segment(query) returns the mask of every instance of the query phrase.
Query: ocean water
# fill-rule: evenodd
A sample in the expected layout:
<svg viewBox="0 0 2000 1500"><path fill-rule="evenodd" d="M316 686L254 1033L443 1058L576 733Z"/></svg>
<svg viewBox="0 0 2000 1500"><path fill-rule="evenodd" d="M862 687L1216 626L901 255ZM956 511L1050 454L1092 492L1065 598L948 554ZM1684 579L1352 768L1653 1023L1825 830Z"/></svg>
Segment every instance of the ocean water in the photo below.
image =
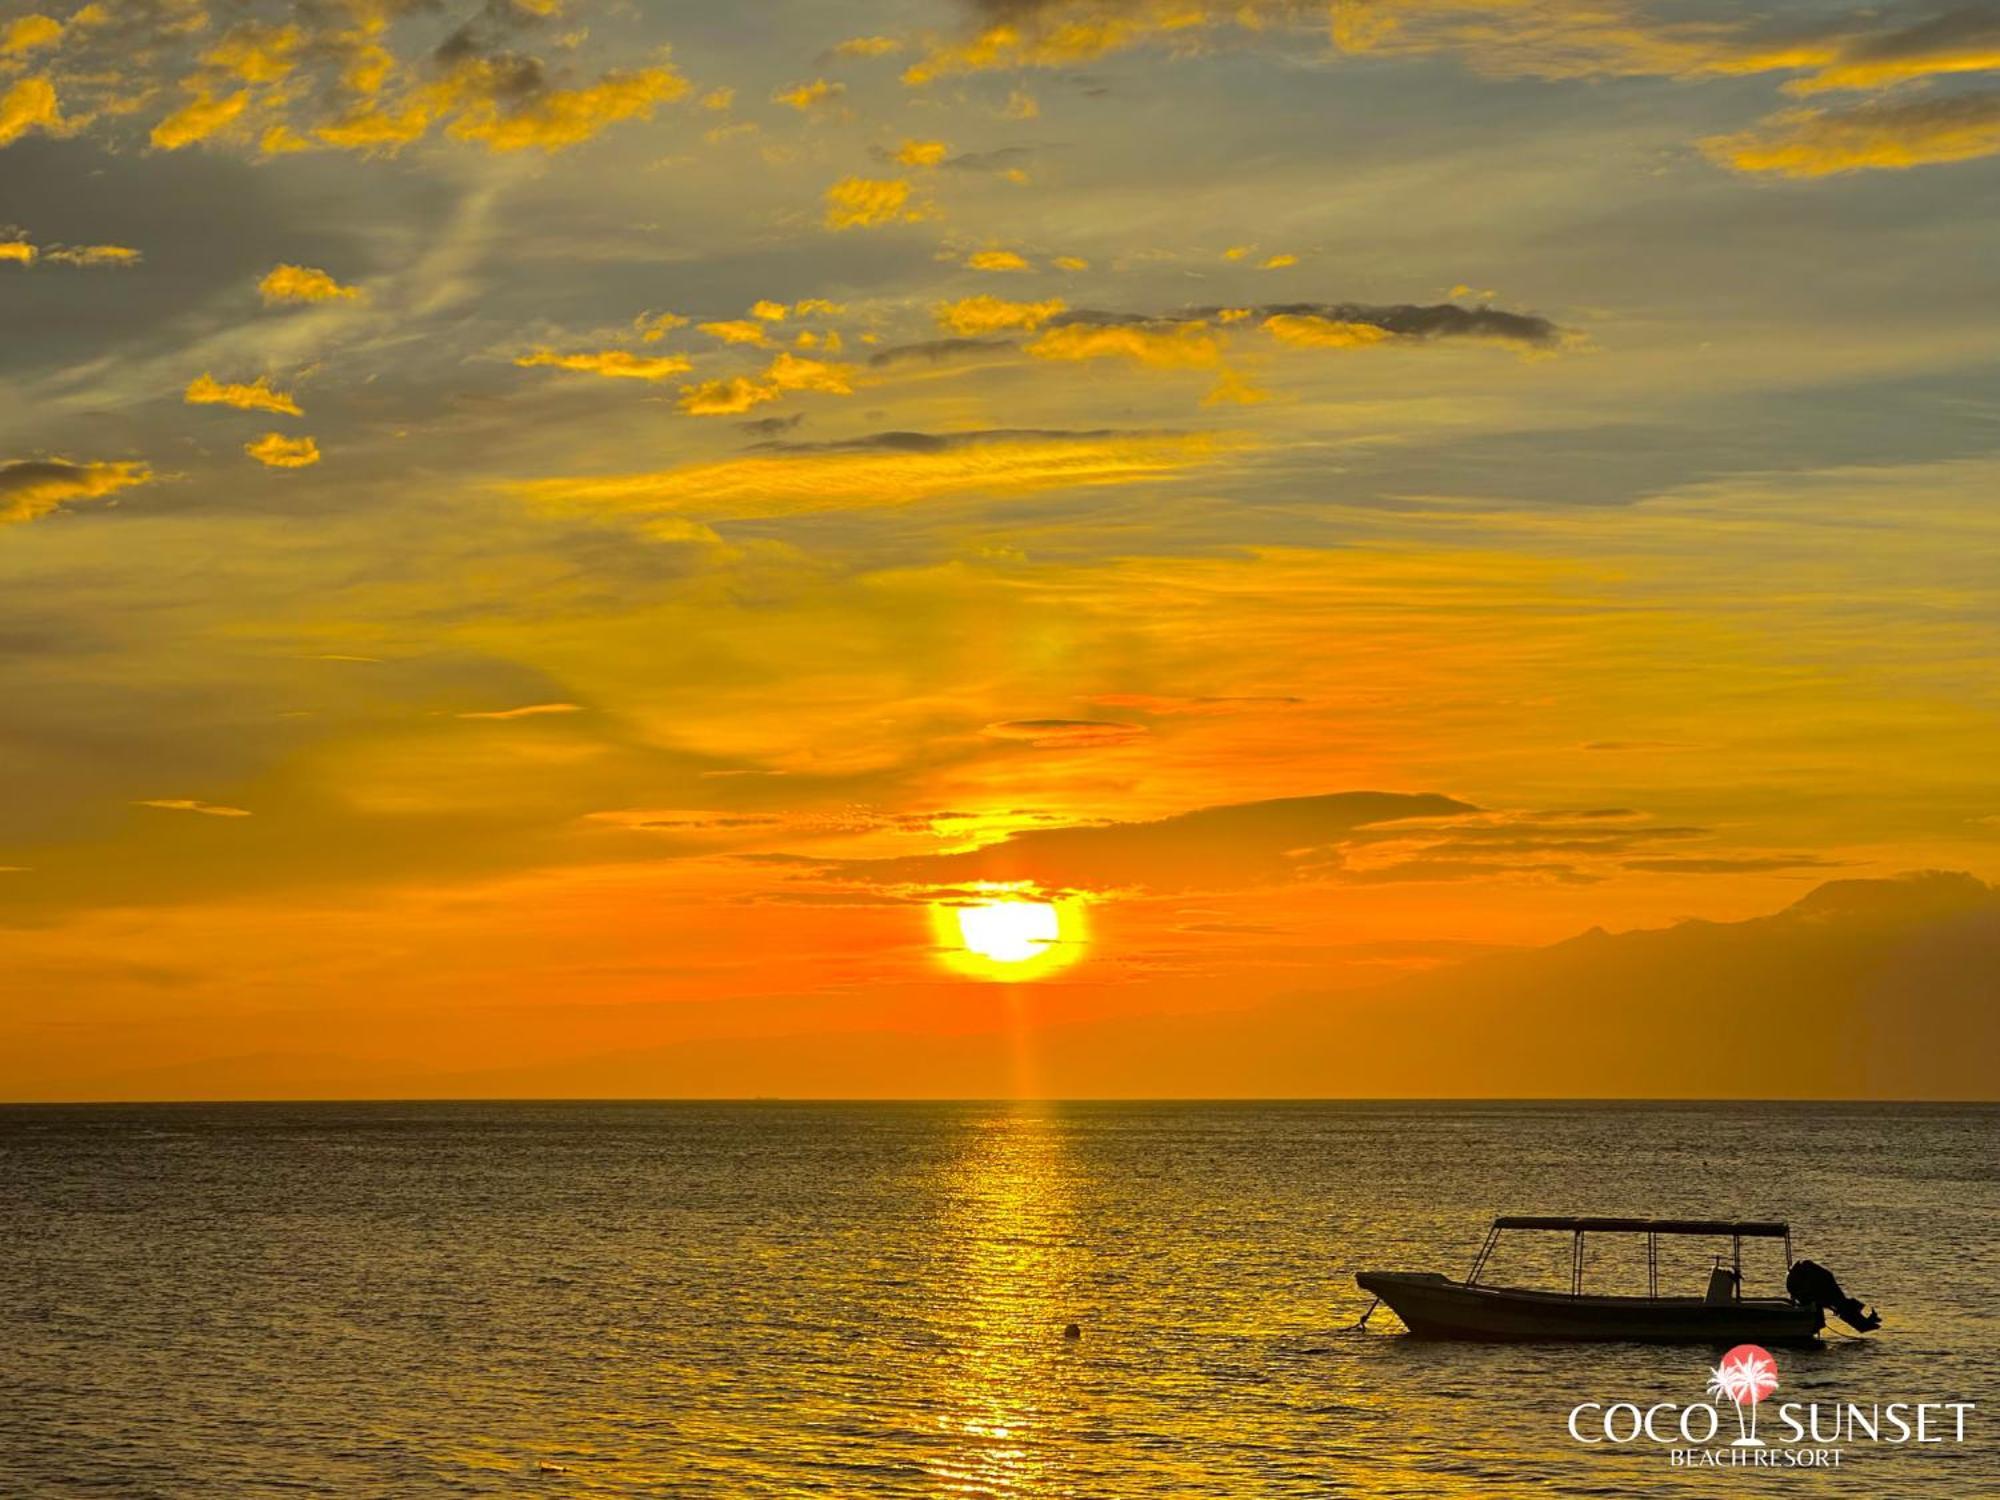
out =
<svg viewBox="0 0 2000 1500"><path fill-rule="evenodd" d="M1975 1495L2000 1493L2000 1118L1992 1108L1760 1105L1073 1104L511 1103L0 1108L0 1494L7 1496L1046 1496ZM1839 1469L1685 1470L1656 1445L1579 1447L1564 1428L1577 1401L1699 1402L1712 1349L1446 1345L1409 1340L1385 1311L1356 1334L1355 1269L1466 1269L1492 1214L1513 1211L1788 1218L1798 1246L1885 1314L1879 1334L1779 1354L1782 1401L1976 1401L1964 1445L1842 1445ZM1643 1242L1593 1244L1591 1281L1611 1288L1643 1276ZM1567 1278L1568 1240L1555 1241L1504 1271ZM1662 1268L1667 1284L1698 1287L1713 1246L1698 1244ZM1771 1285L1781 1268L1751 1252L1745 1270Z"/></svg>

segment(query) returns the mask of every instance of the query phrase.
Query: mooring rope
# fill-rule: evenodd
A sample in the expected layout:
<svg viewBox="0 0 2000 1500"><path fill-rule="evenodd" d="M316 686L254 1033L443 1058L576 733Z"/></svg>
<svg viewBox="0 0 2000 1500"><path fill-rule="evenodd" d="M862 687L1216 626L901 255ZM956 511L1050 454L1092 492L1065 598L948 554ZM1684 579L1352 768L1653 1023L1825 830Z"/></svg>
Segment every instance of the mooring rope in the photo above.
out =
<svg viewBox="0 0 2000 1500"><path fill-rule="evenodd" d="M1343 1332L1363 1332L1371 1315L1380 1304L1380 1297L1372 1298L1368 1307L1357 1321L1353 1325L1336 1331Z"/></svg>

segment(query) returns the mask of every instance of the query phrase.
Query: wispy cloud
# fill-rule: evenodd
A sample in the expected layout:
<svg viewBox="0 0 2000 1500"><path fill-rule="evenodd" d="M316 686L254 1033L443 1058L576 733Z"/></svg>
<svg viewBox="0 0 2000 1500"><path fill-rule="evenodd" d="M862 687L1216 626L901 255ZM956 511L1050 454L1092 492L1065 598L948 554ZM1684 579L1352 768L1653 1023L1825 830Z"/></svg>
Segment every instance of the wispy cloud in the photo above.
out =
<svg viewBox="0 0 2000 1500"><path fill-rule="evenodd" d="M1127 484L1201 465L1225 450L1223 441L1210 435L1160 432L987 430L961 433L886 433L820 445L772 445L754 456L621 476L544 479L516 483L515 492L538 506L633 514L740 517L907 504L975 493L1003 496L1060 488Z"/></svg>
<svg viewBox="0 0 2000 1500"><path fill-rule="evenodd" d="M514 720L554 715L563 715L584 712L583 706L568 702L549 702L525 705L499 710L461 712L457 718L476 720Z"/></svg>
<svg viewBox="0 0 2000 1500"><path fill-rule="evenodd" d="M161 810L185 812L220 818L243 818L253 816L248 810L228 805L210 803L194 799L180 798L161 798L136 800L135 806Z"/></svg>

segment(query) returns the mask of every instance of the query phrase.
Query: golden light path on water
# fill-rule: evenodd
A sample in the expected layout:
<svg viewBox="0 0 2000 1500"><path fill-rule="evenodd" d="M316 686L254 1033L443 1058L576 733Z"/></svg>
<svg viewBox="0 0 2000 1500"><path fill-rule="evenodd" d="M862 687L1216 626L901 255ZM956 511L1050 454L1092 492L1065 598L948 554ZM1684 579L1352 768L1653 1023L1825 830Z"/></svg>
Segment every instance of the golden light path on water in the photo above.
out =
<svg viewBox="0 0 2000 1500"><path fill-rule="evenodd" d="M1078 1416L1077 1372L1056 1332L1076 1308L1081 1267L1076 1261L1071 1182L1074 1171L1059 1124L1037 1105L1024 1103L987 1118L967 1134L950 1192L946 1236L955 1251L947 1260L956 1325L938 1421L951 1443L926 1465L942 1493L963 1496L1045 1494L1059 1477L1048 1470L1053 1455L1048 1433L1070 1427Z"/></svg>

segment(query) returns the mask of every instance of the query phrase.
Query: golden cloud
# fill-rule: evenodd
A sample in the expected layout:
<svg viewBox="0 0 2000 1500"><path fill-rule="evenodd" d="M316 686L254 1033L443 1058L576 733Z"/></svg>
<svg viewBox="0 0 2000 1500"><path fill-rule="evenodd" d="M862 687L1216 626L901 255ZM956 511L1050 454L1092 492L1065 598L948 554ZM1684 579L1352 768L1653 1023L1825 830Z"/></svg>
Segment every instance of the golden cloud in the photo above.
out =
<svg viewBox="0 0 2000 1500"><path fill-rule="evenodd" d="M1117 357L1155 368L1204 368L1217 366L1223 357L1220 341L1200 321L1159 325L1139 324L1066 324L1048 329L1026 347L1029 354L1038 358L1067 361Z"/></svg>
<svg viewBox="0 0 2000 1500"><path fill-rule="evenodd" d="M245 410L259 410L296 416L304 415L302 410L290 394L271 389L267 377L260 376L252 383L220 383L205 372L189 384L184 393L184 401L188 404L221 404Z"/></svg>
<svg viewBox="0 0 2000 1500"><path fill-rule="evenodd" d="M89 245L85 246L57 246L46 251L46 259L53 263L81 266L128 266L137 264L143 257L142 252L134 248L115 245Z"/></svg>
<svg viewBox="0 0 2000 1500"><path fill-rule="evenodd" d="M1254 405L1269 400L1269 391L1252 383L1238 372L1225 369L1219 372L1215 384L1204 397L1202 404L1206 406L1229 405Z"/></svg>
<svg viewBox="0 0 2000 1500"><path fill-rule="evenodd" d="M951 149L944 141L905 139L896 154L895 160L902 165L913 167L933 167L944 161Z"/></svg>
<svg viewBox="0 0 2000 1500"><path fill-rule="evenodd" d="M844 40L833 49L836 55L868 57L887 55L901 50L902 44L898 39L885 36L865 36Z"/></svg>
<svg viewBox="0 0 2000 1500"><path fill-rule="evenodd" d="M358 106L313 129L313 138L324 145L371 154L392 155L427 132L432 122L431 110L419 101L394 112L371 104ZM310 143L282 126L265 133L260 148L267 154L310 148Z"/></svg>
<svg viewBox="0 0 2000 1500"><path fill-rule="evenodd" d="M702 416L739 414L765 402L777 399L779 392L763 383L746 376L716 378L682 387L679 405L687 414Z"/></svg>
<svg viewBox="0 0 2000 1500"><path fill-rule="evenodd" d="M932 310L934 319L941 328L961 337L972 337L1004 331L1032 331L1067 310L1067 304L1060 299L1031 302L1014 302L984 294L935 305Z"/></svg>
<svg viewBox="0 0 2000 1500"><path fill-rule="evenodd" d="M39 253L36 246L24 240L0 241L0 263L12 263L26 266L33 264Z"/></svg>
<svg viewBox="0 0 2000 1500"><path fill-rule="evenodd" d="M286 302L314 303L335 300L355 300L365 295L359 287L343 285L325 271L317 268L282 263L271 270L258 282L258 289L266 304Z"/></svg>
<svg viewBox="0 0 2000 1500"><path fill-rule="evenodd" d="M1518 3L1514 0L1441 0L1385 5L1307 3L1303 0L1012 0L977 7L997 20L965 38L938 42L902 75L911 86L976 71L1066 67L1124 49L1153 44L1202 45L1208 32L1232 27L1249 34L1324 25L1336 50L1342 54L1420 57L1456 52L1482 73L1545 78L1652 77L1694 79L1815 70L1791 91L1883 88L1918 79L1991 70L2000 64L2000 48L1989 20L1976 8L1905 19L1894 11L1857 10L1772 40L1769 18L1744 7L1707 17L1654 19L1629 0L1584 6Z"/></svg>
<svg viewBox="0 0 2000 1500"><path fill-rule="evenodd" d="M690 320L686 317L669 311L653 312L649 310L638 316L634 321L633 327L644 342L656 342L664 338L668 332L686 326Z"/></svg>
<svg viewBox="0 0 2000 1500"><path fill-rule="evenodd" d="M153 471L145 462L75 462L60 458L37 460L18 460L0 463L0 523L27 523L52 512L71 501L98 499L153 480Z"/></svg>
<svg viewBox="0 0 2000 1500"><path fill-rule="evenodd" d="M772 93L773 102L787 105L802 112L810 110L845 92L845 85L820 78L808 83L803 83Z"/></svg>
<svg viewBox="0 0 2000 1500"><path fill-rule="evenodd" d="M1881 90L1906 82L1940 76L2000 71L2000 31L1990 21L1957 39L1944 38L1930 46L1893 47L1882 51L1850 46L1813 76L1787 84L1785 92L1802 95L1832 90Z"/></svg>
<svg viewBox="0 0 2000 1500"><path fill-rule="evenodd" d="M851 378L855 367L780 352L765 372L765 378L781 391L808 390L843 395L852 394Z"/></svg>
<svg viewBox="0 0 2000 1500"><path fill-rule="evenodd" d="M748 320L724 320L699 324L700 331L725 343L749 345L763 345L766 341L766 332L759 322Z"/></svg>
<svg viewBox="0 0 2000 1500"><path fill-rule="evenodd" d="M785 304L773 301L760 299L753 304L749 311L753 318L764 321L783 321L790 311Z"/></svg>
<svg viewBox="0 0 2000 1500"><path fill-rule="evenodd" d="M899 179L874 179L850 176L831 185L824 194L824 224L834 230L876 226L902 221L914 221L924 216L922 210L909 207L911 188L909 182Z"/></svg>
<svg viewBox="0 0 2000 1500"><path fill-rule="evenodd" d="M1261 325L1264 331L1282 343L1296 347L1315 348L1350 348L1365 347L1391 340L1394 336L1389 330L1371 323L1343 321L1312 314L1278 314L1265 319Z"/></svg>
<svg viewBox="0 0 2000 1500"><path fill-rule="evenodd" d="M2000 153L2000 94L1988 93L1948 98L1919 100L1905 104L1872 104L1848 111L1799 110L1783 113L1747 132L1704 139L1701 146L1710 159L1742 173L1767 173L1796 178L1813 178L1861 170L1896 169L1968 160Z"/></svg>
<svg viewBox="0 0 2000 1500"><path fill-rule="evenodd" d="M244 452L266 466L289 469L301 468L317 463L321 456L313 437L307 436L293 439L276 432L270 432L244 445Z"/></svg>
<svg viewBox="0 0 2000 1500"><path fill-rule="evenodd" d="M892 506L972 494L1016 495L1058 488L1127 484L1156 478L1208 462L1225 444L1214 436L1170 433L1027 433L989 432L927 437L902 433L835 447L740 458L661 471L598 478L533 480L513 487L526 500L545 507L667 516L705 515L744 518L863 507Z"/></svg>
<svg viewBox="0 0 2000 1500"><path fill-rule="evenodd" d="M1002 24L987 28L965 42L938 46L902 73L903 82L916 87L951 75L986 70L1065 66L1094 59L1114 50L1132 46L1161 27L1149 17L1138 14L1117 15L1104 7L1076 7L1073 17L1050 26ZM1170 6L1186 19L1175 26L1176 30L1207 24L1198 4ZM1134 9L1170 10L1169 0L1156 0L1153 5Z"/></svg>
<svg viewBox="0 0 2000 1500"><path fill-rule="evenodd" d="M812 391L841 395L852 394L853 366L780 352L759 377L738 376L713 379L682 388L680 406L689 415L734 415L775 400L792 391Z"/></svg>
<svg viewBox="0 0 2000 1500"><path fill-rule="evenodd" d="M63 32L62 23L46 15L32 13L15 19L0 31L0 56L19 56L31 51L58 45Z"/></svg>
<svg viewBox="0 0 2000 1500"><path fill-rule="evenodd" d="M991 272L1003 272L1026 271L1031 269L1028 261L1015 252L1003 250L990 250L972 253L964 263L967 268Z"/></svg>
<svg viewBox="0 0 2000 1500"><path fill-rule="evenodd" d="M220 42L202 55L201 61L208 66L230 74L247 83L266 84L282 81L296 68L296 55L307 38L297 26L277 27L250 21L234 26Z"/></svg>
<svg viewBox="0 0 2000 1500"><path fill-rule="evenodd" d="M19 79L0 98L0 147L8 146L33 129L53 135L68 134L75 126L62 115L57 92L49 78L36 76Z"/></svg>
<svg viewBox="0 0 2000 1500"><path fill-rule="evenodd" d="M543 348L516 357L513 362L520 367L549 367L577 373L588 373L610 378L632 379L650 382L662 380L691 369L691 361L679 355L645 356L622 350L562 353Z"/></svg>
<svg viewBox="0 0 2000 1500"><path fill-rule="evenodd" d="M532 149L553 152L587 141L611 124L634 118L650 119L659 105L686 95L690 84L673 69L661 66L634 72L610 72L595 84L579 89L547 89L505 109L495 97L479 98L454 120L449 132L456 139L478 141L496 153Z"/></svg>
<svg viewBox="0 0 2000 1500"><path fill-rule="evenodd" d="M226 129L240 118L249 104L250 95L248 89L239 89L230 94L218 95L203 84L196 88L195 97L180 109L160 120L150 132L150 143L159 150L177 150L206 139Z"/></svg>
<svg viewBox="0 0 2000 1500"><path fill-rule="evenodd" d="M661 103L682 97L690 86L666 61L608 72L572 88L552 82L562 69L513 47L527 22L561 13L544 0L495 0L471 19L407 0L340 0L256 8L287 15L279 24L240 19L209 36L210 23L247 7L215 7L198 0L163 0L120 18L119 56L95 57L60 80L66 95L80 92L105 119L118 120L162 99L171 101L148 135L155 149L176 150L202 141L254 139L267 155L328 147L390 155L443 124L454 139L478 142L494 152L557 151L589 139L614 122L651 117ZM15 99L15 112L55 129L51 97L27 95ZM0 29L4 40L36 41L48 32L47 21ZM70 26L110 19L106 7L91 5L77 12ZM428 41L415 34L430 24L445 29ZM555 40L565 50L583 36L574 31Z"/></svg>

